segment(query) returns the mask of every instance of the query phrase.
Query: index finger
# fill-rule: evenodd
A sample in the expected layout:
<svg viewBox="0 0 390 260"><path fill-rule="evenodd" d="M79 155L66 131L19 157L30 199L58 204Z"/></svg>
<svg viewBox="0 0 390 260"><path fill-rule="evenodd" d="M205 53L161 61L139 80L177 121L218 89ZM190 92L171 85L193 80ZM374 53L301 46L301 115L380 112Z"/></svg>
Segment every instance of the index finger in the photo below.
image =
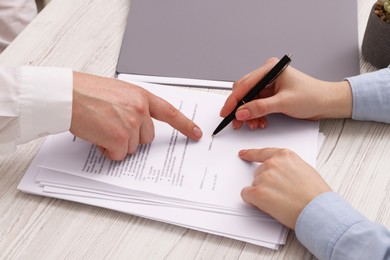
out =
<svg viewBox="0 0 390 260"><path fill-rule="evenodd" d="M269 72L276 63L279 60L275 58L271 58L262 66L256 70L241 79L237 81L233 84L233 91L226 100L224 105L221 110L220 116L225 117L234 110L237 105L244 97L258 82L261 79Z"/></svg>
<svg viewBox="0 0 390 260"><path fill-rule="evenodd" d="M199 140L202 136L202 132L200 128L193 121L188 118L171 104L165 100L157 96L156 96L149 92L148 96L149 102L149 107L151 116L156 119L167 123L173 127L186 136L193 140Z"/></svg>
<svg viewBox="0 0 390 260"><path fill-rule="evenodd" d="M274 156L274 154L280 150L280 148L264 148L262 149L251 149L243 150L239 151L239 157L242 159L246 161L253 162L259 162L261 163L269 159Z"/></svg>

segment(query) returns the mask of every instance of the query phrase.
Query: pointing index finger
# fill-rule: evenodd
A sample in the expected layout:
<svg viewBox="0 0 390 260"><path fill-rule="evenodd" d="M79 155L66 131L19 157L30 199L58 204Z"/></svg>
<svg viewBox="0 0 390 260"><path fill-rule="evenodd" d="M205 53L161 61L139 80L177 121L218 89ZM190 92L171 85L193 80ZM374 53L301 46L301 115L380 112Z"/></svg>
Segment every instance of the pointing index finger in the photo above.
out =
<svg viewBox="0 0 390 260"><path fill-rule="evenodd" d="M149 92L149 103L150 113L152 117L160 121L168 123L170 125L186 136L193 140L199 140L202 136L202 132L200 128L193 121L188 118L176 108L168 102L161 98L156 96Z"/></svg>
<svg viewBox="0 0 390 260"><path fill-rule="evenodd" d="M274 156L274 154L280 150L279 148L264 148L262 149L251 149L243 150L239 151L239 157L244 160L246 161L253 162L261 162L261 163L269 159Z"/></svg>

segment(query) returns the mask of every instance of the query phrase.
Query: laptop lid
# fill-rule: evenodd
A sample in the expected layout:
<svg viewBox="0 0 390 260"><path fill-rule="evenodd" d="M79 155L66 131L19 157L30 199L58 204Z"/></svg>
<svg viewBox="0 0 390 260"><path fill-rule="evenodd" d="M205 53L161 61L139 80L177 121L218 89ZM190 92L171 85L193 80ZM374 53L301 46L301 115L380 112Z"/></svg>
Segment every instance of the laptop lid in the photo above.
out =
<svg viewBox="0 0 390 260"><path fill-rule="evenodd" d="M270 57L281 57L288 53L292 54L292 66L319 79L336 81L359 73L359 56L357 22L357 4L355 0L338 0L318 1L296 0L292 1L256 0L166 0L162 1L152 0L132 0L126 28L117 67L117 74L129 74L145 81L179 85L184 83L207 81L212 82L232 82L260 66Z"/></svg>

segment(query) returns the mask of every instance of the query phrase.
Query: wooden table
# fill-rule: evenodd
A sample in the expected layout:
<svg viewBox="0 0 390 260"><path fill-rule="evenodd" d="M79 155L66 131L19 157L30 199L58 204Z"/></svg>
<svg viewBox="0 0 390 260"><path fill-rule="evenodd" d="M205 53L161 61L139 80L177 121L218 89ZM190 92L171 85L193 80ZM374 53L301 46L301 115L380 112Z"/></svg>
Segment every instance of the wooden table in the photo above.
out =
<svg viewBox="0 0 390 260"><path fill-rule="evenodd" d="M0 157L0 259L190 259L310 259L314 258L297 240L293 232L289 235L286 245L276 251L229 239L96 207L50 198L25 194L17 190L17 186L30 163L42 144L43 138L18 147L17 152L9 156ZM71 67L76 70L111 77L115 76L115 70L126 19L130 6L130 1L126 0L53 0L0 57L0 63L15 66L24 65L56 66ZM318 169L334 190L340 194L355 207L369 218L390 227L390 126L378 123L347 120L326 120L321 122L321 131L325 133L326 140L318 156ZM359 41L361 44L369 11L375 0L358 0L359 32ZM373 69L362 59L360 71L365 72Z"/></svg>

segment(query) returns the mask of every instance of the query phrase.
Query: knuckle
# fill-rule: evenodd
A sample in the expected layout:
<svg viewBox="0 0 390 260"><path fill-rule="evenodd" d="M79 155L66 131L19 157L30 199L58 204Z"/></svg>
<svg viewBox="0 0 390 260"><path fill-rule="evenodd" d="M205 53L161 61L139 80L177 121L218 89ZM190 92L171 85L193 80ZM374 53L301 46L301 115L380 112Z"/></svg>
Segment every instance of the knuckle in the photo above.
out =
<svg viewBox="0 0 390 260"><path fill-rule="evenodd" d="M249 89L252 87L252 83L251 85L250 82L246 80L246 81L237 82L237 84L240 84L236 86L238 87L236 88L240 87L238 88Z"/></svg>
<svg viewBox="0 0 390 260"><path fill-rule="evenodd" d="M270 57L272 58L267 59L266 63L276 63L278 60L278 58L274 57Z"/></svg>
<svg viewBox="0 0 390 260"><path fill-rule="evenodd" d="M252 196L256 198L263 198L266 194L266 190L263 186L259 185L257 186L253 189Z"/></svg>
<svg viewBox="0 0 390 260"><path fill-rule="evenodd" d="M114 134L113 135L113 143L117 145L123 145L123 143L127 142L127 140L129 135L128 135L127 131L125 131L120 129Z"/></svg>
<svg viewBox="0 0 390 260"><path fill-rule="evenodd" d="M261 208L261 206L263 198L267 196L267 192L265 188L260 185L258 185L256 186L248 187L242 190L241 192L241 196L245 202L256 206L257 207Z"/></svg>
<svg viewBox="0 0 390 260"><path fill-rule="evenodd" d="M280 156L287 157L292 157L296 154L294 152L286 148L281 148L283 149L280 149L278 153L279 153Z"/></svg>
<svg viewBox="0 0 390 260"><path fill-rule="evenodd" d="M263 173L261 177L263 182L266 183L270 183L273 178L274 178L273 171L267 171Z"/></svg>
<svg viewBox="0 0 390 260"><path fill-rule="evenodd" d="M263 167L264 171L271 169L272 169L278 166L278 163L276 158L275 157L271 157L273 158L270 158L264 162L263 163Z"/></svg>
<svg viewBox="0 0 390 260"><path fill-rule="evenodd" d="M262 103L260 99L258 102L255 102L254 109L257 116L264 115L268 110L268 109L267 105L263 102Z"/></svg>
<svg viewBox="0 0 390 260"><path fill-rule="evenodd" d="M167 112L167 116L172 119L172 118L176 118L177 117L179 112L172 104L168 103L167 102L168 107Z"/></svg>
<svg viewBox="0 0 390 260"><path fill-rule="evenodd" d="M112 153L107 153L107 157L111 160L116 161L120 161L124 159L126 155L126 154L119 153L115 152L110 152Z"/></svg>
<svg viewBox="0 0 390 260"><path fill-rule="evenodd" d="M126 156L126 154L120 154L119 156L118 154L114 160L118 161L122 161Z"/></svg>
<svg viewBox="0 0 390 260"><path fill-rule="evenodd" d="M238 80L233 83L232 89L235 90L235 89L240 88L241 85L243 81L241 78L240 80Z"/></svg>
<svg viewBox="0 0 390 260"><path fill-rule="evenodd" d="M137 129L140 123L138 119L133 117L131 117L127 119L127 126L129 131L132 131L133 129Z"/></svg>
<svg viewBox="0 0 390 260"><path fill-rule="evenodd" d="M136 112L138 114L144 115L148 113L148 110L146 106L145 107L145 103L141 102L137 102L133 104L133 108Z"/></svg>
<svg viewBox="0 0 390 260"><path fill-rule="evenodd" d="M253 199L251 199L253 196L255 190L253 186L251 187L247 187L241 190L241 196L243 200L247 203L251 203L249 202Z"/></svg>
<svg viewBox="0 0 390 260"><path fill-rule="evenodd" d="M142 144L146 144L150 143L154 140L155 136L155 135L154 131L153 133L151 133L147 135L141 135L140 139L140 143Z"/></svg>
<svg viewBox="0 0 390 260"><path fill-rule="evenodd" d="M133 144L128 146L128 150L127 153L129 154L133 154L137 151L138 145L139 144Z"/></svg>

